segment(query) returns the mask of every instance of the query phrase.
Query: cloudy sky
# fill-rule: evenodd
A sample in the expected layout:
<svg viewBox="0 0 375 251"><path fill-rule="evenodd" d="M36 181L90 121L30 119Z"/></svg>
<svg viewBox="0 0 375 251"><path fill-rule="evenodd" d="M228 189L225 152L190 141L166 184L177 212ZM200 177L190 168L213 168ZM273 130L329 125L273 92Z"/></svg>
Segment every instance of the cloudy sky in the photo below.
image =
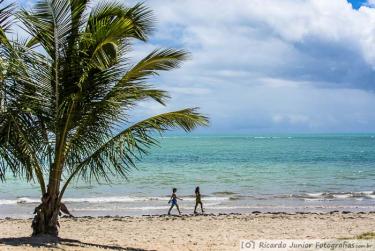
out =
<svg viewBox="0 0 375 251"><path fill-rule="evenodd" d="M183 0L146 0L146 5L153 9L158 21L156 30L149 44L136 44L134 57L145 55L154 48L161 47L185 48L192 53L192 58L181 69L163 74L154 81L156 85L170 91L172 98L168 107L164 107L145 102L135 114L137 118L163 111L192 106L200 106L202 112L211 117L211 126L201 132L237 132L241 133L292 132L375 132L375 0L350 1L344 0ZM27 5L32 1L20 0L20 4ZM131 4L137 2L133 0L126 0Z"/></svg>

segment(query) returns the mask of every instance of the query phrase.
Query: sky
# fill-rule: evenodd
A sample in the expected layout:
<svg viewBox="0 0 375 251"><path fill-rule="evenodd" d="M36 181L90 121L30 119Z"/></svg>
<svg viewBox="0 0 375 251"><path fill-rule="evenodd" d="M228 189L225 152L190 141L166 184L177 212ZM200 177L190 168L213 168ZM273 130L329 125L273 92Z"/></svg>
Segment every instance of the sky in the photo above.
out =
<svg viewBox="0 0 375 251"><path fill-rule="evenodd" d="M199 106L204 114L210 117L211 126L199 132L272 133L314 133L375 132L375 0L261 0L186 0L182 1L168 0L146 0L145 4L152 9L157 20L156 29L148 44L137 43L132 54L133 58L139 58L156 48L183 48L191 52L191 59L179 69L172 72L163 73L153 80L156 86L169 91L172 97L167 108L151 103L142 103L134 113L134 118L139 119L145 116L181 108ZM18 0L21 5L28 6L32 1ZM135 4L136 0L126 0L127 4Z"/></svg>

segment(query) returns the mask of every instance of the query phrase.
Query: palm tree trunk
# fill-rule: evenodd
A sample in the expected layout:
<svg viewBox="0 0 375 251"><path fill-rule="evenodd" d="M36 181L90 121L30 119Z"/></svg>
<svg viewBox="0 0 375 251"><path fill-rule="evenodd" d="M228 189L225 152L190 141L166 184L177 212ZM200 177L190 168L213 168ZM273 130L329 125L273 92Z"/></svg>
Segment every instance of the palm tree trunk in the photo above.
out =
<svg viewBox="0 0 375 251"><path fill-rule="evenodd" d="M32 224L33 232L33 236L42 234L46 234L54 236L58 236L58 225L59 227L58 219L59 209L60 207L58 202L57 204L57 199L55 195L55 198L50 198L46 200L48 201L43 201L35 210L35 215Z"/></svg>
<svg viewBox="0 0 375 251"><path fill-rule="evenodd" d="M60 181L62 173L62 168L64 164L64 147L66 143L66 131L67 123L66 123L63 134L63 136L57 136L56 145L55 156L55 160L50 169L49 182L47 188L47 193L44 194L42 198L42 202L39 206L35 208L35 215L32 224L33 231L33 235L46 234L54 236L58 236L58 229L59 227L58 218L60 210L60 204L61 198L59 197L60 189Z"/></svg>
<svg viewBox="0 0 375 251"><path fill-rule="evenodd" d="M58 219L60 209L59 190L59 182L56 181L59 179L50 179L47 192L42 197L42 203L37 207L36 207L34 212L35 214L32 224L33 232L33 236L42 234L46 234L58 237L58 230L59 226Z"/></svg>

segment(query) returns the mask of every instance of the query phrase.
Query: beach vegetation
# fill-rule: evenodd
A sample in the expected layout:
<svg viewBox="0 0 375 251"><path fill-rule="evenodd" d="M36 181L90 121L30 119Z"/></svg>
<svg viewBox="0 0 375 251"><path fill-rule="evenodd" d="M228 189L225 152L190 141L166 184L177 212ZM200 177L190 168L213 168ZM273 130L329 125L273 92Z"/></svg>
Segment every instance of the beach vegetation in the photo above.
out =
<svg viewBox="0 0 375 251"><path fill-rule="evenodd" d="M361 234L357 236L356 235L356 239L366 240L375 239L375 232L366 232Z"/></svg>

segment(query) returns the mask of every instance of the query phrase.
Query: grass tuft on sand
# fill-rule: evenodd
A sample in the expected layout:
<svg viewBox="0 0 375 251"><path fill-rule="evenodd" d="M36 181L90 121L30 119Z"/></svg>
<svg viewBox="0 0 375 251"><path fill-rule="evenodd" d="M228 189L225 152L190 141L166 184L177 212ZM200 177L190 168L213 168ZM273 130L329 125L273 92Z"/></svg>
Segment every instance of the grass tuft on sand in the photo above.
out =
<svg viewBox="0 0 375 251"><path fill-rule="evenodd" d="M361 234L357 236L356 235L356 239L366 240L371 239L375 239L375 232L367 232L362 234Z"/></svg>

